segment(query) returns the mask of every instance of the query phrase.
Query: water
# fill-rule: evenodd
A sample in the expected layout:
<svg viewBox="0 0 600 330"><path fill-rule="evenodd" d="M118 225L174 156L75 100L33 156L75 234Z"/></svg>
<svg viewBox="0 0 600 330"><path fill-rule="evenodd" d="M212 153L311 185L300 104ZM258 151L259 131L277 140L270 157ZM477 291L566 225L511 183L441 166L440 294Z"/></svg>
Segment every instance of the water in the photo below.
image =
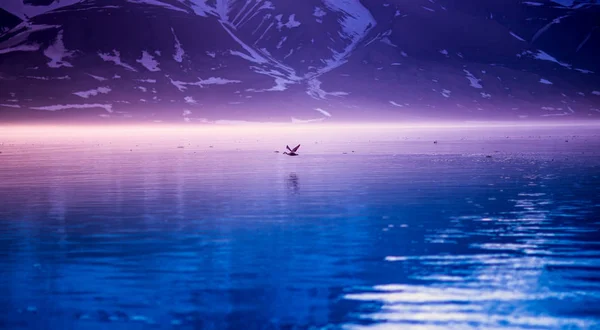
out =
<svg viewBox="0 0 600 330"><path fill-rule="evenodd" d="M301 157L287 157L273 152L272 143L249 141L194 140L118 141L104 137L63 142L5 138L0 157L0 329L508 329L600 329L600 138L593 136L507 137L490 134L481 138L432 141L413 136L349 143L310 140L300 149Z"/></svg>

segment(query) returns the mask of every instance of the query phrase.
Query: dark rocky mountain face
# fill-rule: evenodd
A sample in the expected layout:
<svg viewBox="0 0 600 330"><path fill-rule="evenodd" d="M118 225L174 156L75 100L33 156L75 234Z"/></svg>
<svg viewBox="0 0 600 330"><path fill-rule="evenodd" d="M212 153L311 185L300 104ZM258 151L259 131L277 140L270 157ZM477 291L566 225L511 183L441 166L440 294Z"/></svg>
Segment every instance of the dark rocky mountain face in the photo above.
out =
<svg viewBox="0 0 600 330"><path fill-rule="evenodd" d="M588 3L565 6L549 1L531 2L492 0L472 2L453 0L343 0L309 0L298 2L283 0L81 0L29 0L16 4L11 0L10 13L0 11L3 32L0 36L0 121L66 121L137 122L160 121L211 122L217 120L273 121L352 120L372 121L395 120L444 120L448 119L497 120L585 119L600 116L600 27L600 6Z"/></svg>
<svg viewBox="0 0 600 330"><path fill-rule="evenodd" d="M2 34L8 31L20 23L21 23L21 19L3 9L0 9L0 34Z"/></svg>
<svg viewBox="0 0 600 330"><path fill-rule="evenodd" d="M23 0L23 3L27 5L38 6L46 6L50 5L54 3L60 3L60 0Z"/></svg>

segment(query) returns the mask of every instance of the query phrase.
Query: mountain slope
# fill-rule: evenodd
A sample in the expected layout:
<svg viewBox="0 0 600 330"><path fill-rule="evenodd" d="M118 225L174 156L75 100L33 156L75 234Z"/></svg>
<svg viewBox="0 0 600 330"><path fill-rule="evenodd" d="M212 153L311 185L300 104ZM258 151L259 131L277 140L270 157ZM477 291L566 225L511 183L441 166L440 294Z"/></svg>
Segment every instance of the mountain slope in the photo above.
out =
<svg viewBox="0 0 600 330"><path fill-rule="evenodd" d="M454 0L377 1L373 0L308 0L304 2L253 0L134 0L74 1L43 1L7 8L22 8L16 15L24 15L33 8L39 13L23 22L18 21L0 36L0 121L76 120L81 121L162 121L211 122L217 120L303 121L342 120L384 120L593 118L600 115L600 84L598 62L591 59L597 54L596 28L599 5L560 6L553 2L523 3L519 1L492 0L474 3ZM557 47L545 38L561 39L561 47Z"/></svg>

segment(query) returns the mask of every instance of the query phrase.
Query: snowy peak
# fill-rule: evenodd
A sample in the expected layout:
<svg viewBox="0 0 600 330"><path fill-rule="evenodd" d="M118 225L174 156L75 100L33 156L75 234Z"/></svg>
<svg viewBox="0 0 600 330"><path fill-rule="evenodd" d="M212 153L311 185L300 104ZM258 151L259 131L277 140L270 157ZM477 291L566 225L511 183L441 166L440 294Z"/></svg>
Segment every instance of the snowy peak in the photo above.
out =
<svg viewBox="0 0 600 330"><path fill-rule="evenodd" d="M213 0L203 4L204 8L210 8L209 12L217 16L239 40L263 57L286 66L293 66L300 75L315 76L342 64L356 46L377 23L367 9L357 0L334 1L330 0L311 0L302 5L292 4L286 0L236 0L232 1ZM306 60L312 58L309 53L318 53L318 61ZM200 6L197 0L194 5Z"/></svg>

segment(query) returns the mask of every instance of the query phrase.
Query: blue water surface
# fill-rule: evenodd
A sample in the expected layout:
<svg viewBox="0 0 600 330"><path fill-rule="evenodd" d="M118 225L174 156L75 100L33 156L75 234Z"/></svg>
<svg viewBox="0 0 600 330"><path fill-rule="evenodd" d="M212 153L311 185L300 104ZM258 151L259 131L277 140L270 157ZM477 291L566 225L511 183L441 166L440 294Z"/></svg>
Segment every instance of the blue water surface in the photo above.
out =
<svg viewBox="0 0 600 330"><path fill-rule="evenodd" d="M3 146L0 163L0 329L501 329L600 329L600 163L598 143L571 140L569 145L561 139L550 143L537 140L485 142L468 140L434 146L430 141L377 144L363 151L315 152L305 145L300 157L287 157L272 150L223 150L209 146L114 148L85 145ZM513 149L515 143L530 146L526 153Z"/></svg>

